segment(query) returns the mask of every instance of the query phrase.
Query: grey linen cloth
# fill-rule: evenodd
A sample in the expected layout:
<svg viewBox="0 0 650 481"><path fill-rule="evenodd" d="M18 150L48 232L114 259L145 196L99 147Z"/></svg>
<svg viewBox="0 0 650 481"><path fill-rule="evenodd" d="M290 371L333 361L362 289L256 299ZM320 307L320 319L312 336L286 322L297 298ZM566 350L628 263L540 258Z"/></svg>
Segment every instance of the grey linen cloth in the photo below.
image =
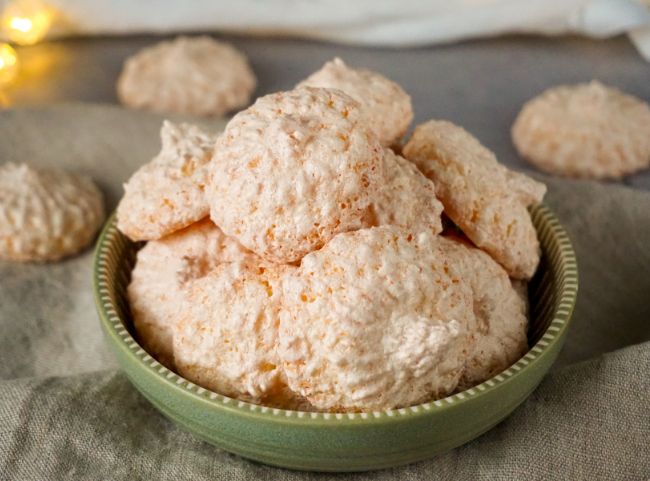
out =
<svg viewBox="0 0 650 481"><path fill-rule="evenodd" d="M127 381L104 344L91 297L91 251L60 263L47 265L0 264L0 480L105 480L161 479L309 480L314 479L369 480L405 479L410 480L645 480L650 478L650 194L615 185L543 178L549 186L547 200L567 229L577 251L580 275L580 294L568 340L557 364L530 398L505 421L472 443L414 465L374 472L342 475L295 472L269 467L231 455L192 437L159 414ZM107 107L67 106L47 109L6 112L0 115L0 161L27 161L37 165L55 164L91 173L103 189L111 209L121 194L121 182L141 163L157 151L160 117Z"/></svg>

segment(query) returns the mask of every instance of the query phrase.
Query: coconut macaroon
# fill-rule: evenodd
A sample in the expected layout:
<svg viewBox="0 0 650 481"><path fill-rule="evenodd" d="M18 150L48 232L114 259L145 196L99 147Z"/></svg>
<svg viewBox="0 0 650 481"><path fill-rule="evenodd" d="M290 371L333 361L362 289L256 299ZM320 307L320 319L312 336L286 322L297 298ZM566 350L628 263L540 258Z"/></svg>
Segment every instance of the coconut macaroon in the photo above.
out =
<svg viewBox="0 0 650 481"><path fill-rule="evenodd" d="M257 403L272 399L276 401L288 393L281 364L276 351L281 293L280 281L283 274L292 267L253 262L233 262L220 265L206 276L190 283L184 309L174 327L174 358L179 373L191 381L218 393Z"/></svg>
<svg viewBox="0 0 650 481"><path fill-rule="evenodd" d="M207 36L193 37L181 37L169 41L165 41L146 48L127 60L118 80L117 89L119 99L124 104L132 108L204 116L212 115L221 116L230 111L247 105L256 85L256 79L245 56L228 43L217 41Z"/></svg>
<svg viewBox="0 0 650 481"><path fill-rule="evenodd" d="M211 219L229 235L235 237L245 246L271 262L287 263L299 260L307 253L321 247L337 233L359 228L363 217L383 178L383 151L375 135L364 125L359 103L341 91L306 87L300 89L268 95L257 100L255 104L232 119L215 145L209 196Z"/></svg>
<svg viewBox="0 0 650 481"><path fill-rule="evenodd" d="M380 74L370 70L349 68L339 57L327 63L319 70L298 84L297 88L305 86L340 89L362 104L362 115L366 123L372 127L383 145L389 146L398 141L404 134L413 118L413 114L410 96L397 84Z"/></svg>
<svg viewBox="0 0 650 481"><path fill-rule="evenodd" d="M608 178L617 179L650 166L650 108L646 102L596 81L588 83L551 88L526 103L519 114L512 128L513 141L521 156L540 169L553 174L582 178L604 179Z"/></svg>
<svg viewBox="0 0 650 481"><path fill-rule="evenodd" d="M539 242L527 208L541 201L547 189L544 185L520 173L516 173L499 164L495 156L468 132L450 122L433 120L418 126L403 149L403 155L416 164L423 173L434 181L437 195L444 206L445 212L476 245L487 252L504 267L510 276L519 279L531 279L539 263L540 251Z"/></svg>
<svg viewBox="0 0 650 481"><path fill-rule="evenodd" d="M165 120L160 131L162 149L156 157L136 171L124 186L125 193L117 208L117 227L132 240L150 240L159 239L191 224L209 215L209 205L205 196L205 192L208 181L208 165L211 160L216 137L208 134L198 127L190 124L176 124Z"/></svg>
<svg viewBox="0 0 650 481"><path fill-rule="evenodd" d="M514 286L504 269L486 253L458 237L450 236L439 238L439 252L455 264L472 290L473 296L473 307L476 323L470 329L473 340L473 345L459 384L459 389L466 389L482 382L503 371L524 355L528 348L527 341L527 304L520 291L520 281L515 281L518 285Z"/></svg>
<svg viewBox="0 0 650 481"><path fill-rule="evenodd" d="M127 291L127 295L135 328L140 342L145 350L166 366L173 367L172 325L177 321L184 294L183 289L187 282L204 276L221 263L246 259L253 255L234 240L228 237L207 218L160 240L148 242L137 254L137 259Z"/></svg>
<svg viewBox="0 0 650 481"><path fill-rule="evenodd" d="M442 231L441 215L444 207L436 197L434 183L420 172L415 165L389 149L384 150L384 167L385 183L372 201L366 222L370 226L394 225L410 229L426 229L436 234Z"/></svg>
<svg viewBox="0 0 650 481"><path fill-rule="evenodd" d="M42 169L10 162L0 166L0 259L4 260L25 262L34 261L38 262L55 261L78 252L91 243L104 219L104 208L103 197L100 191L89 177L53 169Z"/></svg>
<svg viewBox="0 0 650 481"><path fill-rule="evenodd" d="M455 389L462 374L471 343L467 327L474 324L471 289L463 281L454 265L437 252L436 246L440 238L427 231L416 233L392 225L339 234L321 249L304 257L299 268L285 277L283 308L281 312L279 352L290 388L307 398L320 411L367 411L408 406L445 396Z"/></svg>

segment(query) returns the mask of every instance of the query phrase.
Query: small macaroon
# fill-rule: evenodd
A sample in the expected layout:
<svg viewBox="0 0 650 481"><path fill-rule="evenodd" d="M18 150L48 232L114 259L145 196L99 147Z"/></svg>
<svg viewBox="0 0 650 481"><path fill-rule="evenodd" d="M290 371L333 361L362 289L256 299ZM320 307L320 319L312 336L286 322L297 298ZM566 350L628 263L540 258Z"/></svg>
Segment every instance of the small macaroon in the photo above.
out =
<svg viewBox="0 0 650 481"><path fill-rule="evenodd" d="M205 276L222 263L241 261L254 256L233 239L228 237L207 218L159 240L151 241L138 251L130 282L127 288L127 296L138 340L144 349L162 364L170 368L174 368L173 347L173 327L182 311L186 285L191 281Z"/></svg>
<svg viewBox="0 0 650 481"><path fill-rule="evenodd" d="M188 286L187 303L179 316L173 332L174 359L178 372L184 377L212 391L249 402L280 406L301 404L287 387L283 369L276 349L278 341L280 304L282 295L281 280L285 273L295 268L291 266L275 265L249 260L222 264L203 277L190 282Z"/></svg>
<svg viewBox="0 0 650 481"><path fill-rule="evenodd" d="M555 175L588 179L618 179L650 167L650 107L645 101L595 80L588 83L553 87L527 102L520 111L512 128L513 143L521 156L539 169Z"/></svg>
<svg viewBox="0 0 650 481"><path fill-rule="evenodd" d="M340 90L304 87L293 91L275 93L259 98L254 105L234 116L215 144L208 195L211 219L228 234L269 262L288 263L299 261L304 255L323 246L337 233L360 228L368 208L383 182L383 149L374 133L365 124L359 103Z"/></svg>
<svg viewBox="0 0 650 481"><path fill-rule="evenodd" d="M394 226L382 226L339 234L321 249L305 256L299 267L283 278L283 306L280 312L279 354L290 388L304 397L318 410L338 412L370 411L406 407L444 397L455 390L462 374L471 344L469 327L475 324L471 289L461 277L454 264L436 248L442 238L428 231L417 232Z"/></svg>
<svg viewBox="0 0 650 481"><path fill-rule="evenodd" d="M441 254L452 261L472 290L475 325L470 327L472 343L463 373L459 382L458 390L467 389L483 382L508 368L524 355L528 349L527 333L528 325L528 308L525 291L525 285L520 281L512 281L505 270L485 252L475 247L465 238L451 235L440 238L438 244Z"/></svg>
<svg viewBox="0 0 650 481"><path fill-rule="evenodd" d="M229 44L207 36L189 37L181 36L169 41L164 41L143 49L126 61L117 83L118 97L123 104L131 108L201 116L222 116L231 111L248 105L257 82L254 74L245 55Z"/></svg>
<svg viewBox="0 0 650 481"><path fill-rule="evenodd" d="M131 239L136 241L160 239L200 220L209 215L209 205L205 195L209 172L208 166L212 158L216 138L194 125L182 123L178 125L165 120L160 131L162 147L160 152L149 162L138 169L124 185L124 194L117 208L117 225L119 230Z"/></svg>
<svg viewBox="0 0 650 481"><path fill-rule="evenodd" d="M523 174L511 171L497 161L495 155L464 129L448 121L432 120L418 126L402 151L406 159L415 163L423 174L434 181L437 195L444 207L444 212L465 234L474 244L488 253L503 266L512 278L529 280L539 265L540 249L536 231L527 208L542 201L546 191L546 186Z"/></svg>
<svg viewBox="0 0 650 481"><path fill-rule="evenodd" d="M414 230L428 230L435 234L442 232L442 224L441 215L444 208L436 196L434 183L420 172L415 165L389 149L385 149L383 158L385 180L383 186L372 200L365 223L368 226L394 225Z"/></svg>
<svg viewBox="0 0 650 481"><path fill-rule="evenodd" d="M305 86L340 89L359 102L362 107L362 114L366 123L371 126L384 146L391 146L400 140L407 130L413 118L413 113L410 96L396 83L377 72L365 69L357 69L349 67L338 57L322 65L323 67L298 84L297 88Z"/></svg>
<svg viewBox="0 0 650 481"><path fill-rule="evenodd" d="M91 244L105 217L103 195L90 177L57 169L46 169L33 167L24 163L15 163L9 162L0 166L0 260L24 262L40 262L55 261L78 253Z"/></svg>

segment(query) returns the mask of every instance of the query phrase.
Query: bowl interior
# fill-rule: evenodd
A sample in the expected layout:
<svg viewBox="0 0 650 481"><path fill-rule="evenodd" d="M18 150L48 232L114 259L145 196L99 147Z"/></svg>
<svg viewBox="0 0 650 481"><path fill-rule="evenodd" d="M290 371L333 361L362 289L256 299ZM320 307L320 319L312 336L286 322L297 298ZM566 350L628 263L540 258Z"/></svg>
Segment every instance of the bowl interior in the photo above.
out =
<svg viewBox="0 0 650 481"><path fill-rule="evenodd" d="M530 319L528 335L530 350L525 356L508 369L474 388L455 394L444 399L405 409L389 410L379 413L373 413L375 418L397 414L417 413L420 409L428 411L461 401L489 389L493 389L524 369L547 349L557 341L568 325L577 295L577 267L574 252L568 237L555 216L544 204L531 208L531 215L539 236L542 252L540 267L528 286L530 306ZM141 362L173 387L183 386L195 395L205 397L215 403L254 412L277 414L283 411L288 418L293 414L301 418L307 413L295 411L287 411L251 404L208 391L177 375L161 365L141 348L137 341L126 296L126 290L137 253L144 243L133 243L116 229L115 214L109 219L98 241L95 257L94 282L97 305L104 327ZM330 418L329 413L308 413L310 418ZM356 413L348 413L346 417L354 419ZM358 414L365 419L364 413ZM341 414L331 415L338 418Z"/></svg>

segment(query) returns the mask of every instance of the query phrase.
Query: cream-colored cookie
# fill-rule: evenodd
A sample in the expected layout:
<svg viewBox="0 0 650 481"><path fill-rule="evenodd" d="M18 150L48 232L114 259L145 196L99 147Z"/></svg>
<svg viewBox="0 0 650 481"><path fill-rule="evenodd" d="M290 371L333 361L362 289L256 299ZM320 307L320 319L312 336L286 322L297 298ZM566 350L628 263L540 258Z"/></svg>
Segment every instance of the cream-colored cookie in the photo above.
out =
<svg viewBox="0 0 650 481"><path fill-rule="evenodd" d="M455 266L438 252L439 237L428 231L417 233L392 225L339 234L323 248L304 257L299 268L285 278L283 307L280 325L280 354L290 387L305 397L319 410L340 411L366 411L408 406L445 396L456 388L471 346L467 327L474 324L471 290L460 277Z"/></svg>
<svg viewBox="0 0 650 481"><path fill-rule="evenodd" d="M209 194L211 219L228 234L236 238L245 246L271 262L286 263L299 260L307 253L321 247L337 233L359 228L366 210L382 181L383 151L376 137L362 122L358 103L340 90L306 88L276 93L258 99L254 105L234 117L216 143Z"/></svg>
<svg viewBox="0 0 650 481"><path fill-rule="evenodd" d="M127 291L127 296L138 338L143 348L163 364L173 368L172 326L178 319L184 296L184 286L190 281L204 276L222 262L231 262L249 258L253 255L234 240L228 237L207 218L186 228L157 241L149 241L138 253L136 262Z"/></svg>
<svg viewBox="0 0 650 481"><path fill-rule="evenodd" d="M54 261L78 252L90 244L104 219L104 207L102 194L90 178L60 170L35 168L24 164L6 163L0 166L0 259L12 261Z"/></svg>
<svg viewBox="0 0 650 481"><path fill-rule="evenodd" d="M187 302L174 328L174 357L178 372L186 378L208 389L229 396L257 403L264 402L269 399L286 403L287 390L282 367L277 352L278 331L281 296L281 276L293 267L251 262L233 262L220 265L206 276L188 284Z"/></svg>
<svg viewBox="0 0 650 481"><path fill-rule="evenodd" d="M229 44L215 40L207 36L191 37L182 36L170 41L164 41L146 48L127 60L118 81L117 87L118 97L123 104L133 108L204 116L211 115L220 116L234 109L240 108L248 104L256 85L256 79L245 56Z"/></svg>
<svg viewBox="0 0 650 481"><path fill-rule="evenodd" d="M442 231L441 215L443 207L436 197L434 183L420 172L415 165L389 149L385 149L384 156L385 182L373 200L369 209L366 224L370 226L393 225L415 230L426 229L436 234Z"/></svg>
<svg viewBox="0 0 650 481"><path fill-rule="evenodd" d="M583 84L554 87L529 101L524 105L512 128L513 141L521 156L542 170L554 174L572 177L601 179L610 178L619 178L650 166L650 108L646 102L596 81Z"/></svg>
<svg viewBox="0 0 650 481"><path fill-rule="evenodd" d="M159 239L191 224L209 215L209 207L205 193L209 173L208 166L212 157L216 137L209 135L198 127L188 124L175 124L165 120L161 129L162 150L154 159L137 170L124 186L125 193L118 206L117 213L118 228L133 240L150 240Z"/></svg>
<svg viewBox="0 0 650 481"><path fill-rule="evenodd" d="M413 118L413 114L410 96L397 84L380 74L370 70L349 68L339 57L327 63L319 70L297 85L300 87L306 86L339 89L348 94L362 105L362 115L365 122L372 127L383 145L388 146L399 140L404 134Z"/></svg>
<svg viewBox="0 0 650 481"><path fill-rule="evenodd" d="M506 369L527 352L527 303L519 287L515 288L504 269L486 253L455 237L442 237L439 242L441 255L446 256L455 265L471 288L473 293L473 306L476 322L471 331L473 338L473 346L459 384L459 389L466 389L487 380Z"/></svg>
<svg viewBox="0 0 650 481"><path fill-rule="evenodd" d="M445 212L476 245L487 252L504 267L511 277L522 279L530 279L538 266L540 254L539 243L527 207L541 201L546 190L544 185L520 173L512 172L498 162L495 156L468 132L450 122L433 120L418 126L404 148L403 153L405 157L415 163L423 173L434 181L437 195L444 207Z"/></svg>

